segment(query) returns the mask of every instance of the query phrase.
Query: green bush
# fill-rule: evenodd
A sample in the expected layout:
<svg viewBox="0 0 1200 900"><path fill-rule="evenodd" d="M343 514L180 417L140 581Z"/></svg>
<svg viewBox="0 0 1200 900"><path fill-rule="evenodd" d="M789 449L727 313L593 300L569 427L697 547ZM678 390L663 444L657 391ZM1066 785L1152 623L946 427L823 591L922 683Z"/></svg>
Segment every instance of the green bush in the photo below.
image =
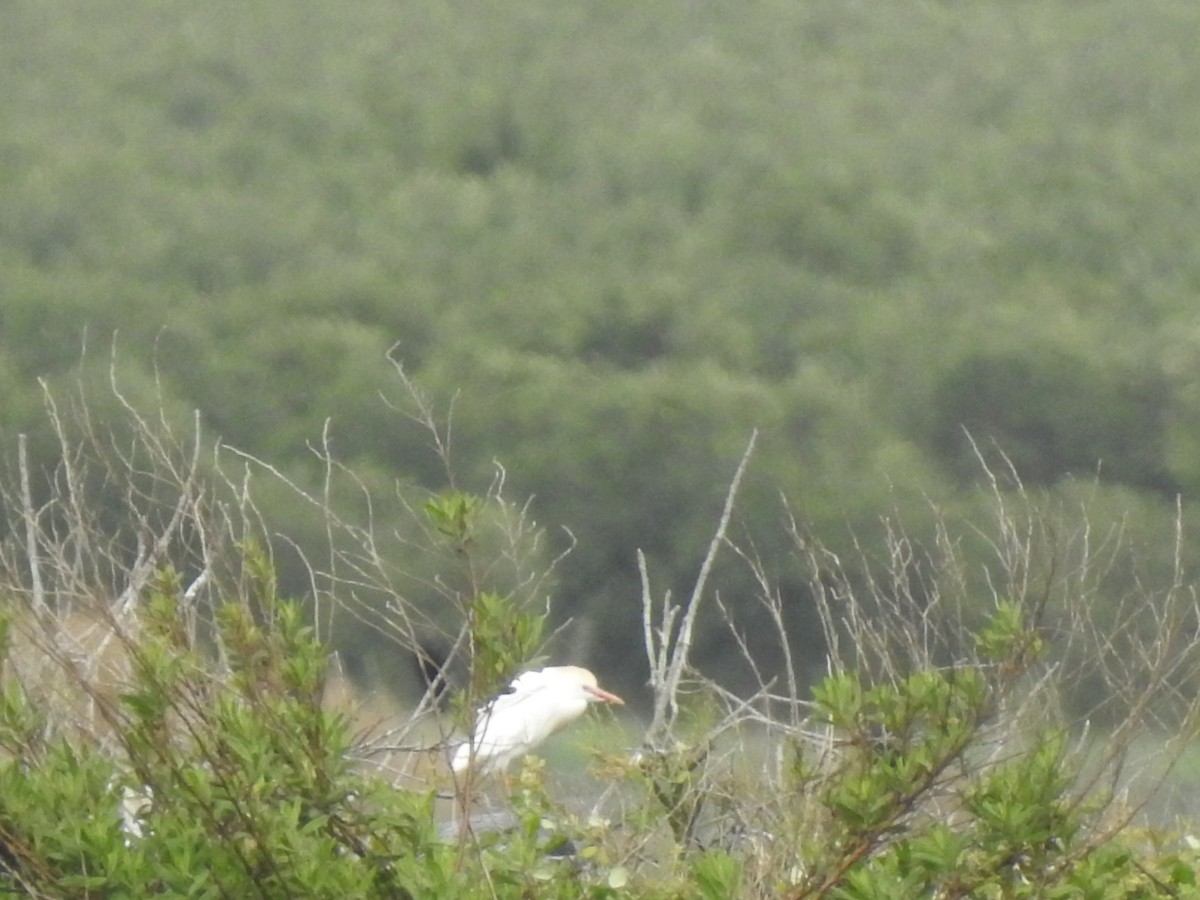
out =
<svg viewBox="0 0 1200 900"><path fill-rule="evenodd" d="M1200 655L1193 587L1184 568L1181 514L1161 536L1175 547L1166 584L1148 584L1116 534L1099 541L1077 497L1040 498L988 471L993 520L971 525L934 513L935 542L921 546L892 522L860 560L843 560L790 517L781 530L802 570L782 581L735 529L735 508L758 436L745 449L688 599L655 598L649 556L640 556L643 640L653 699L650 721L594 724L593 779L528 757L514 779L450 778L445 760L485 697L550 652L584 663L549 627L552 558L524 507L504 500L502 476L481 496L457 488L447 436L427 399L406 379L415 416L445 464L451 487L435 495L398 484L388 492L413 518L404 533L372 521L371 485L328 455L317 455L330 485L318 495L241 453L233 483L222 459L203 464L201 434L181 435L169 415L146 416L119 394L108 424L51 416L60 449L53 478L34 483L44 469L23 439L0 500L8 529L0 557L0 886L32 896L494 897L1109 897L1198 896L1191 820L1171 825L1141 817L1200 728ZM398 655L424 657L430 636L447 641L441 674L453 685L449 704L435 691L365 722L354 711L383 692L339 687L327 635L372 630ZM258 478L241 469L251 463L271 487L316 510L327 531L326 557L303 559L310 579L302 603L281 596L271 537L281 533L255 504ZM691 663L702 617L727 632L758 686L739 693ZM801 580L824 651L824 675L810 687L792 648L791 586ZM723 597L707 581L722 554L745 569L745 592ZM358 507L344 505L331 483L347 478L365 495ZM1092 602L1115 579L1127 601L1113 609ZM744 607L757 608L758 644L741 631ZM777 642L769 669L756 647ZM1097 499L1121 507L1122 496L1101 491Z"/></svg>

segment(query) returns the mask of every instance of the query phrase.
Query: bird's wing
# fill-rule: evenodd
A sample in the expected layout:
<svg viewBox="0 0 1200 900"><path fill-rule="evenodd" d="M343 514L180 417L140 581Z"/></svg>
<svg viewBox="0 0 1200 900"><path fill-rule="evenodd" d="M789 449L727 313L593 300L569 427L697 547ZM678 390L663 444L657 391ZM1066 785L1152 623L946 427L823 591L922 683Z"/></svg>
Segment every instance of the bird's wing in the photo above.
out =
<svg viewBox="0 0 1200 900"><path fill-rule="evenodd" d="M547 677L543 671L528 671L520 674L502 691L488 701L479 711L481 715L491 710L519 703L525 698L535 694L550 683Z"/></svg>
<svg viewBox="0 0 1200 900"><path fill-rule="evenodd" d="M485 740L493 741L500 732L516 732L522 729L506 727L508 723L522 724L530 718L526 713L538 705L540 699L546 696L549 686L541 672L527 672L517 677L506 690L493 698L479 710L475 731L482 732Z"/></svg>
<svg viewBox="0 0 1200 900"><path fill-rule="evenodd" d="M515 679L504 692L493 698L480 709L470 742L462 744L456 753L453 765L457 771L465 766L473 751L476 757L483 760L495 757L500 763L510 754L518 754L538 744L555 731L560 724L552 708L539 709L553 694L549 680L541 671L525 672Z"/></svg>

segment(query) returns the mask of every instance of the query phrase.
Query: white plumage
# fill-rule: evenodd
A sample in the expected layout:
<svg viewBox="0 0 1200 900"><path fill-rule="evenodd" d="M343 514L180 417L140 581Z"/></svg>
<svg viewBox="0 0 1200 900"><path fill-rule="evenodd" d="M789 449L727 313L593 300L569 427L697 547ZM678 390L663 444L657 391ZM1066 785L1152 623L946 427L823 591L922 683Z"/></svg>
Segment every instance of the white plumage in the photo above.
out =
<svg viewBox="0 0 1200 900"><path fill-rule="evenodd" d="M451 764L453 772L460 773L473 766L477 772L503 771L515 758L523 755L580 716L589 704L599 702L623 705L622 699L598 687L596 676L587 669L574 666L557 666L524 673L515 678L506 692L497 696L479 710L471 740L458 746Z"/></svg>

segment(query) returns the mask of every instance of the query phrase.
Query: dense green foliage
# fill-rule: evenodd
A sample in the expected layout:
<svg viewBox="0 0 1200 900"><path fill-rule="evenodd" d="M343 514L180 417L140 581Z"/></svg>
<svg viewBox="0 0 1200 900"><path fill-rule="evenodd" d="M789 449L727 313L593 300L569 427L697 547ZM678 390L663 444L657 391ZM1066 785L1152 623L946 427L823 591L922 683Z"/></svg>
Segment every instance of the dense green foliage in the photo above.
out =
<svg viewBox="0 0 1200 900"><path fill-rule="evenodd" d="M71 721L57 696L27 677L30 660L12 649L10 622L21 622L24 640L54 638L13 604L1 619L0 659L9 673L0 710L0 890L45 898L107 897L616 898L830 897L839 900L930 897L1196 897L1197 857L1165 836L1108 827L1106 790L1084 780L1062 734L1044 723L1001 736L1006 700L1044 650L1018 604L1003 604L976 637L979 656L957 668L919 670L896 682L841 670L815 686L811 731L794 733L781 751L789 760L783 789L773 788L765 805L753 799L768 774L737 766L745 795L719 799L720 767L683 743L666 752L614 759L609 773L628 798L620 819L582 818L552 796L538 760L527 761L512 794L513 826L502 834L460 835L439 826L434 789L389 785L385 768L357 765L349 721L325 704L329 655L304 624L301 606L278 600L269 568L251 547L246 594L212 608L214 632L201 642L178 575L163 571L146 593L133 630L109 619L129 663L128 676L107 691L65 653L41 670L69 674L65 689L92 696L91 718ZM697 841L695 823L705 805L724 807L724 829ZM728 825L772 820L772 833Z"/></svg>
<svg viewBox="0 0 1200 900"><path fill-rule="evenodd" d="M442 489L445 475L425 440L379 399L398 394L387 348L443 403L458 393L453 449L463 481L481 492L502 459L514 494L535 496L538 519L570 527L579 545L558 571L563 615L587 615L625 690L637 691L634 547L644 548L660 578L683 590L737 450L753 425L763 436L742 509L749 522L774 524L778 490L836 547L878 530L878 516L896 507L917 523L929 498L968 508L979 469L962 427L988 452L996 440L1028 483L1055 489L1066 476L1102 475L1101 501L1137 524L1174 493L1200 489L1200 398L1195 301L1200 265L1194 239L1200 14L1187 0L893 3L882 0L771 0L746 6L676 0L639 5L531 0L466 7L437 0L256 3L9 0L0 10L0 393L0 444L25 429L47 450L37 377L100 380L115 331L124 390L179 412L199 408L209 432L314 485L319 477L308 449L331 418L330 448L374 486L398 477ZM323 534L300 503L275 502L300 536ZM709 636L699 662L718 669L726 646ZM787 552L772 526L758 537L764 555ZM791 581L798 623L808 616L801 582ZM821 649L801 627L795 640L819 664ZM727 597L745 586L724 572Z"/></svg>
<svg viewBox="0 0 1200 900"><path fill-rule="evenodd" d="M542 863L535 819L525 847L519 832L503 852L482 851L468 860L438 834L433 790L393 790L382 777L361 775L352 763L350 726L342 714L323 707L328 655L302 621L302 609L264 592L252 608L232 600L215 609L221 664L196 643L188 625L177 577L167 572L147 599L141 634L122 634L134 671L116 701L99 697L91 729L68 729L59 706L38 701L39 688L11 680L0 713L0 890L36 897L247 897L398 898L524 896L536 886L540 896L611 896L605 888L589 893L565 864ZM542 888L548 871L559 881L558 891ZM97 689L83 679L72 688ZM102 739L108 725L117 739Z"/></svg>
<svg viewBox="0 0 1200 900"><path fill-rule="evenodd" d="M795 524L782 530L806 576L826 655L826 672L810 688L790 648L790 602L753 547L727 528L756 444L745 448L699 571L723 553L744 568L783 665L770 665L741 637L740 618L707 585L679 603L648 588L642 600L654 717L577 725L571 737L592 751L563 766L529 755L513 780L447 766L486 696L544 655L552 638L541 530L495 486L487 495L403 486L394 501L412 517L405 529L348 516L274 472L244 472L245 458L227 450L210 461L202 431L180 431L113 394L111 417L51 392L51 430L61 452L52 479L33 487L41 463L20 440L11 478L0 476L0 516L13 525L0 542L0 889L33 897L243 897L653 898L1198 897L1192 821L1148 816L1148 804L1188 782L1172 775L1200 730L1200 623L1195 584L1177 562L1164 580L1147 580L1112 533L1098 534L1085 509L994 483L989 522L961 523L939 516L934 544L922 550L899 527L846 563ZM323 636L344 637L349 624L376 635L395 657L426 653L430 634L454 638L447 660L415 706L353 688ZM269 519L255 498L282 485L285 495L319 510L333 550L307 560L311 592L301 603L284 600L270 546L260 540L294 523ZM690 667L702 623L728 634L759 681L742 694ZM415 584L439 597L435 618Z"/></svg>

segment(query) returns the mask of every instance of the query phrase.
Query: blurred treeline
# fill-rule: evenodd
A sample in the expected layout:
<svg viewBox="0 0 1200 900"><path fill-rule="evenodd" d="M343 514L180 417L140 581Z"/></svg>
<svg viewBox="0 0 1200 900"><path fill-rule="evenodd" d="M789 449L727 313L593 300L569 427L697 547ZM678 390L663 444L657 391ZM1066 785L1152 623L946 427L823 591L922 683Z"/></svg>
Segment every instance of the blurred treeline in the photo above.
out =
<svg viewBox="0 0 1200 900"><path fill-rule="evenodd" d="M1200 102L1200 8L1187 0L1075 0L663 2L215 0L4 0L0 17L0 433L7 456L19 430L52 457L39 379L105 383L114 332L123 389L182 417L199 408L209 434L266 459L304 484L321 478L310 450L328 417L333 451L370 485L447 486L427 436L384 402L402 395L387 348L444 409L454 396L453 454L460 487L483 492L502 462L509 496L530 496L554 547L579 542L558 572L557 615L584 621L575 646L611 685L637 694L640 627L635 547L646 550L656 590L687 591L716 521L726 484L753 426L761 436L734 530L752 542L789 594L794 642L814 672L823 667L799 569L788 554L782 501L835 551L865 545L897 516L920 541L938 509L970 517L982 472L963 427L987 454L1002 447L1029 487L1125 520L1143 574L1170 561L1174 499L1200 490ZM728 558L717 585L752 644L760 628L747 574ZM732 640L713 617L695 659L714 673L733 665ZM323 533L303 504L282 493L263 502L303 539Z"/></svg>

